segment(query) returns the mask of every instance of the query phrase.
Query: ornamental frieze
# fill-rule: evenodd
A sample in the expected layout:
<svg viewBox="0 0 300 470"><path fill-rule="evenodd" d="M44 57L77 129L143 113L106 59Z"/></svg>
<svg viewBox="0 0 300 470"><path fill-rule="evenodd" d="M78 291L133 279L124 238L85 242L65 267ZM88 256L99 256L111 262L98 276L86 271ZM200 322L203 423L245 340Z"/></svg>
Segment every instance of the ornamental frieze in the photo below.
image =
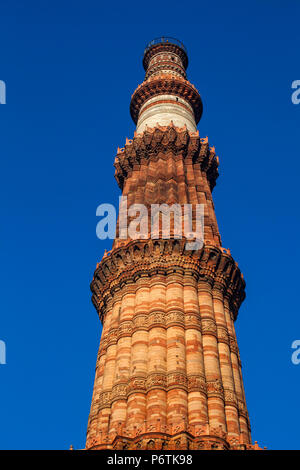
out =
<svg viewBox="0 0 300 470"><path fill-rule="evenodd" d="M150 313L148 317L148 326L151 327L155 326L156 325L163 325L163 327L166 323L165 314L163 313Z"/></svg>
<svg viewBox="0 0 300 470"><path fill-rule="evenodd" d="M221 425L217 426L210 426L210 435L218 437L226 440L227 434L224 430Z"/></svg>
<svg viewBox="0 0 300 470"><path fill-rule="evenodd" d="M228 345L230 344L229 337L229 335L226 327L217 326L217 332L218 342L222 342Z"/></svg>
<svg viewBox="0 0 300 470"><path fill-rule="evenodd" d="M128 395L133 392L137 392L140 391L144 392L146 389L146 381L145 377L131 377L128 383L128 385L127 389Z"/></svg>
<svg viewBox="0 0 300 470"><path fill-rule="evenodd" d="M202 318L201 321L201 327L202 333L203 335L208 334L212 335L216 337L217 337L217 327L216 323L214 319L206 318Z"/></svg>
<svg viewBox="0 0 300 470"><path fill-rule="evenodd" d="M187 390L188 386L188 380L186 374L176 373L172 373L167 375L167 385L168 389L177 388L182 388L182 387Z"/></svg>
<svg viewBox="0 0 300 470"><path fill-rule="evenodd" d="M220 399L224 400L224 393L223 386L220 380L216 379L218 380L208 381L207 382L207 394L208 398L213 397L222 398Z"/></svg>
<svg viewBox="0 0 300 470"><path fill-rule="evenodd" d="M127 398L127 384L118 384L114 386L113 386L111 394L111 400L112 402L116 400L123 400Z"/></svg>
<svg viewBox="0 0 300 470"><path fill-rule="evenodd" d="M192 327L194 328L200 325L198 317L195 317L195 324L185 324L185 315L180 312L172 312L168 313L162 312L154 313L147 315L135 315L131 321L126 320L120 323L118 329L114 329L106 333L101 339L100 348L98 353L98 357L106 353L108 347L114 344L116 344L121 337L127 336L131 337L134 332L141 330L149 331L152 328L156 326L166 328L170 326L180 326L183 328Z"/></svg>
<svg viewBox="0 0 300 470"><path fill-rule="evenodd" d="M184 326L185 320L185 314L181 312L171 311L173 312L166 313L165 318L166 316L166 324L167 326L171 326L173 324L178 324L182 326Z"/></svg>
<svg viewBox="0 0 300 470"><path fill-rule="evenodd" d="M99 410L103 408L110 407L112 395L111 391L104 391L106 392L102 392L99 397Z"/></svg>
<svg viewBox="0 0 300 470"><path fill-rule="evenodd" d="M125 321L120 323L117 332L117 338L119 339L120 337L127 336L131 336L132 332L132 322L130 321Z"/></svg>
<svg viewBox="0 0 300 470"><path fill-rule="evenodd" d="M156 387L164 388L165 389L167 385L167 379L165 374L152 374L148 376L146 380L146 386L147 390L149 390Z"/></svg>
<svg viewBox="0 0 300 470"><path fill-rule="evenodd" d="M201 330L200 319L200 315L192 314L187 314L177 311L170 312L154 312L148 315L142 314L135 315L131 320L120 321L118 329L112 329L102 336L98 356L99 357L107 352L107 347L117 343L120 338L124 336L132 336L133 333L139 330L149 331L153 327L158 326L166 328L172 326L179 326L186 329L191 328Z"/></svg>
<svg viewBox="0 0 300 470"><path fill-rule="evenodd" d="M146 329L147 331L148 323L148 319L147 315L141 314L139 314L133 317L133 328L136 329Z"/></svg>
<svg viewBox="0 0 300 470"><path fill-rule="evenodd" d="M201 320L200 313L198 314L194 313L196 314L185 314L184 317L185 328L187 329L189 328L198 329L200 332L201 330Z"/></svg>
<svg viewBox="0 0 300 470"><path fill-rule="evenodd" d="M189 376L187 377L188 385L188 392L199 391L205 394L207 394L207 388L206 381L204 376L196 375L192 375L194 376Z"/></svg>
<svg viewBox="0 0 300 470"><path fill-rule="evenodd" d="M99 401L99 409L105 407L110 406L111 402L117 399L124 399L132 393L135 392L145 392L155 388L162 388L166 390L170 390L174 388L182 388L189 392L198 391L207 394L209 388L210 396L213 396L213 393L218 393L222 388L220 388L219 384L208 382L208 386L204 376L198 375L187 376L186 374L176 372L167 375L163 373L150 374L146 377L132 377L126 384L124 383L115 385L111 391L106 391L100 394Z"/></svg>
<svg viewBox="0 0 300 470"><path fill-rule="evenodd" d="M200 315L186 315L181 312L172 312L166 313L160 312L158 313L153 313L147 316L138 314L130 321L126 320L120 323L119 328L111 330L102 336L98 355L98 362L102 355L106 354L108 347L118 343L119 339L125 336L131 337L134 332L141 330L148 331L153 327L158 326L166 328L172 326L180 326L185 329L192 328L202 332L203 335L208 334L217 337L219 342L222 342L230 346L230 350L237 355L239 361L239 352L237 342L233 336L229 335L226 327L218 326L214 320L210 318L202 318L200 323Z"/></svg>
<svg viewBox="0 0 300 470"><path fill-rule="evenodd" d="M231 405L237 407L238 407L237 399L236 394L234 390L224 388L224 394L225 404L227 405Z"/></svg>
<svg viewBox="0 0 300 470"><path fill-rule="evenodd" d="M186 430L186 425L185 421L183 421L179 423L174 425L171 425L171 432L174 436L175 435Z"/></svg>

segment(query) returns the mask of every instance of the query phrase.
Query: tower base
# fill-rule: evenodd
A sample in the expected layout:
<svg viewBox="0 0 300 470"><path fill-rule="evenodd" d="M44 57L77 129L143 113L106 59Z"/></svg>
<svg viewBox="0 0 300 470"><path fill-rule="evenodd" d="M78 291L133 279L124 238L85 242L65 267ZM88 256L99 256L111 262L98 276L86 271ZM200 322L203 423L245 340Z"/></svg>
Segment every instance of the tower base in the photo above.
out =
<svg viewBox="0 0 300 470"><path fill-rule="evenodd" d="M235 438L230 437L219 428L211 428L207 425L203 426L189 426L194 429L184 430L182 426L173 427L173 430L167 429L161 429L164 427L158 425L152 426L153 430L144 432L136 426L130 433L120 425L119 431L123 434L107 435L103 435L89 443L88 450L185 450L262 450L255 441L255 445L247 443L247 439L241 434Z"/></svg>

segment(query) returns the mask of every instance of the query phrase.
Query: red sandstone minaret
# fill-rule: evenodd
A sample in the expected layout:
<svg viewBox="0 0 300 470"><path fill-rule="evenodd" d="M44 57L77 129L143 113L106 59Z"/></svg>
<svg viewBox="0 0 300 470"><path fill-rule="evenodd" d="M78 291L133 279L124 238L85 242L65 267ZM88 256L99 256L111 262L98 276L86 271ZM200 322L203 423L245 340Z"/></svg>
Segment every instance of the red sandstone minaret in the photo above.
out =
<svg viewBox="0 0 300 470"><path fill-rule="evenodd" d="M222 247L211 194L218 175L218 158L206 138L200 138L196 126L202 115L202 102L198 90L185 78L188 59L185 48L179 41L169 38L161 38L151 42L145 50L143 64L146 71L145 81L135 90L131 100L130 113L137 127L133 140L127 140L124 148L119 149L115 161L116 179L129 206L136 203L149 207L153 204L204 204L204 245L201 249L190 251L185 248L185 240L159 238L154 240L149 238L138 240L116 238L111 252L106 253L96 269L92 283L93 301L103 325L103 329L96 367L96 374L86 442L86 449L250 449L259 447L251 445L250 428L243 385L239 352L234 327L239 307L245 296L243 277L229 250Z"/></svg>

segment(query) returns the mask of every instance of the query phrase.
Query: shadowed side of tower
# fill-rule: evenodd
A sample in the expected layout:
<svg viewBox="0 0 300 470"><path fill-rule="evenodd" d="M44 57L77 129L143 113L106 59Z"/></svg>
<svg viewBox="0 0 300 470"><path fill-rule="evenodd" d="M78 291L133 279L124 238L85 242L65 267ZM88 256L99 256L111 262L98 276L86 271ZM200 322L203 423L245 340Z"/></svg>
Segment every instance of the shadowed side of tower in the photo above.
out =
<svg viewBox="0 0 300 470"><path fill-rule="evenodd" d="M86 449L229 449L258 448L251 444L250 427L244 392L239 353L234 326L239 307L245 296L243 277L229 250L222 247L211 194L218 175L218 158L205 137L200 139L196 126L202 116L202 102L199 93L186 77L188 58L185 48L178 40L161 38L147 45L144 55L145 80L132 95L130 111L137 128L132 140L126 140L125 147L118 150L114 165L116 179L129 206L140 203L149 209L153 204L204 205L204 244L201 249L187 250L185 239L176 239L174 226L169 238L165 239L160 231L156 239L151 238L149 215L147 236L136 240L120 236L119 224L112 251L106 254L97 266L91 286L93 294L92 299L103 325L102 334L96 367L96 374L87 433Z"/></svg>

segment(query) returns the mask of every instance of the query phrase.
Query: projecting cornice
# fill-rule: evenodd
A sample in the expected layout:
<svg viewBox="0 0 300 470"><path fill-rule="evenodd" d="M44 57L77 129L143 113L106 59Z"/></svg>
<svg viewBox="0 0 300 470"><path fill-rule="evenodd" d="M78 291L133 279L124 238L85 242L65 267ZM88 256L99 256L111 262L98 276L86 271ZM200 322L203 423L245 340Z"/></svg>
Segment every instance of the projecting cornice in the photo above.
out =
<svg viewBox="0 0 300 470"><path fill-rule="evenodd" d="M181 77L171 74L162 74L151 77L138 86L138 87L133 94L131 99L130 110L131 116L134 122L137 123L140 110L143 104L149 99L155 96L162 95L170 95L168 94L176 95L187 101L193 109L196 123L198 123L202 115L203 109L202 101L199 93L195 87L188 81Z"/></svg>
<svg viewBox="0 0 300 470"><path fill-rule="evenodd" d="M133 140L126 139L126 143L124 148L118 148L114 164L116 170L115 177L121 190L126 179L130 175L136 164L141 164L142 161L150 159L155 161L159 158L163 159L167 159L169 151L176 155L182 154L185 159L190 158L194 164L200 164L201 171L206 173L211 190L214 188L218 174L219 159L216 155L214 147L209 147L208 138L199 138L199 132L192 133L188 131L186 127L181 128L175 127L172 122L170 126L159 126L152 128L148 128L142 133L135 133Z"/></svg>
<svg viewBox="0 0 300 470"><path fill-rule="evenodd" d="M176 272L181 276L188 274L194 277L198 282L206 281L211 288L220 291L228 300L234 319L236 319L240 305L244 299L245 282L236 262L232 258L228 250L214 246L204 246L201 250L193 251L185 249L185 239L179 240L172 239L166 240L134 240L117 249L113 249L110 253L106 254L96 268L91 286L93 303L102 322L105 316L106 305L112 295L126 284L135 283L140 276L150 277L159 273L167 275Z"/></svg>

